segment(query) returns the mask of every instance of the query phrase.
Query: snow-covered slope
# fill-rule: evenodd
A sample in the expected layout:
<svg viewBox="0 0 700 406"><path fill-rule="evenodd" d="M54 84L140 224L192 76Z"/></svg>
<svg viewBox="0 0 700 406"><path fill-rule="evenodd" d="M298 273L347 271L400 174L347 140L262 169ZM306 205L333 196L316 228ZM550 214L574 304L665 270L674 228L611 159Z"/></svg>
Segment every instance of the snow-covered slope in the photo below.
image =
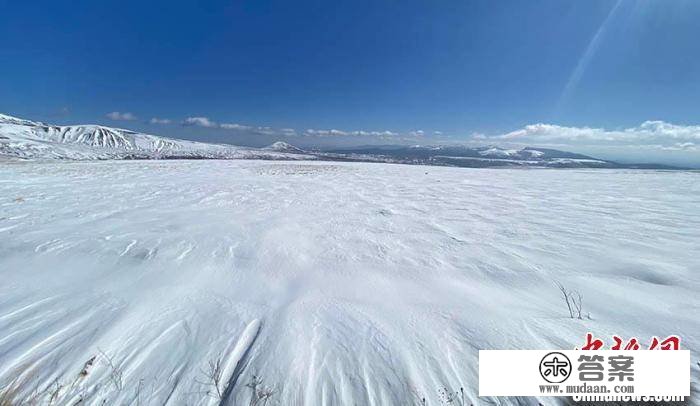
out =
<svg viewBox="0 0 700 406"><path fill-rule="evenodd" d="M537 399L478 399L478 349L572 349L583 344L586 331L610 341L613 334L649 343L650 337L678 334L692 358L693 402L698 403L700 340L700 174L690 172L478 169L353 163L194 161L16 162L0 164L0 389L17 379L17 400L33 396L36 387L45 405L89 405L249 405L254 374L272 391L267 406L409 405L441 406L438 390L464 388L468 405L537 405ZM585 320L570 319L553 281L582 292ZM218 391L212 381L212 369L220 371Z"/></svg>
<svg viewBox="0 0 700 406"><path fill-rule="evenodd" d="M235 159L314 159L313 156L301 154L297 151L279 151L272 149L259 149L217 144L213 144L173 139L135 132L128 130L95 125L55 126L21 119L5 115L0 115L0 155L22 158L57 159L125 159L204 158Z"/></svg>

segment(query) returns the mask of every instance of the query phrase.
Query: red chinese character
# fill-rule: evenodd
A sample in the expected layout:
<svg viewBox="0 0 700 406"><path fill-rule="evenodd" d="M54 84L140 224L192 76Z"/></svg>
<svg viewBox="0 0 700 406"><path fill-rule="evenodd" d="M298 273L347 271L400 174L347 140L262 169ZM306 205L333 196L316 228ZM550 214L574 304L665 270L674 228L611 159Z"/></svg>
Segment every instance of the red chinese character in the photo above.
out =
<svg viewBox="0 0 700 406"><path fill-rule="evenodd" d="M637 338L632 337L627 343L624 348L624 350L639 350L640 346L638 341ZM613 338L615 342L615 345L610 349L615 350L623 350L622 345L622 341L623 341L620 337L613 335Z"/></svg>
<svg viewBox="0 0 700 406"><path fill-rule="evenodd" d="M652 339L652 342L650 346L649 350L657 350L657 346L659 350L680 350L680 337L673 335L668 337L660 342L658 338L655 335Z"/></svg>
<svg viewBox="0 0 700 406"><path fill-rule="evenodd" d="M602 348L603 346L603 342L599 339L593 339L593 337L591 333L590 332L586 334L586 344L580 349L585 350L598 350Z"/></svg>

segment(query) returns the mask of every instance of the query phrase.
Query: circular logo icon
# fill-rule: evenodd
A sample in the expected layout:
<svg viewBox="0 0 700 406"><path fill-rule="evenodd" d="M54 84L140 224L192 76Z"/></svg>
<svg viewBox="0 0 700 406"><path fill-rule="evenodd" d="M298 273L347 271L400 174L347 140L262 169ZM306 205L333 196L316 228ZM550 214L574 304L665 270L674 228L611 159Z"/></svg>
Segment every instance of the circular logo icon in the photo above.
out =
<svg viewBox="0 0 700 406"><path fill-rule="evenodd" d="M572 369L572 365L568 357L562 353L556 352L551 352L543 357L539 366L540 375L549 383L560 383L565 381L569 376Z"/></svg>

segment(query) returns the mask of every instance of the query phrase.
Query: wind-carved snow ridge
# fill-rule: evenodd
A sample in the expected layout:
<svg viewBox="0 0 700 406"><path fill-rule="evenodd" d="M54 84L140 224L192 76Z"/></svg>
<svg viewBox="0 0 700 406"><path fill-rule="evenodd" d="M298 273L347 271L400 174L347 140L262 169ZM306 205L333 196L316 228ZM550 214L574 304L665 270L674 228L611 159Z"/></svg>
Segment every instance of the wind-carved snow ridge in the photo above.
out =
<svg viewBox="0 0 700 406"><path fill-rule="evenodd" d="M223 403L228 401L240 377L248 362L247 358L252 347L259 333L261 325L260 320L254 320L248 324L238 340L234 342L232 348L228 350L222 363L221 376L221 380L227 385L221 390L222 398L219 403ZM216 401L209 404L216 404Z"/></svg>
<svg viewBox="0 0 700 406"><path fill-rule="evenodd" d="M265 149L259 149L220 144L213 144L173 139L121 129L95 125L55 126L0 114L0 156L4 156L27 159L59 159L82 160L109 159L172 159L176 158L195 159L257 159L286 160L315 159L315 157L287 144Z"/></svg>

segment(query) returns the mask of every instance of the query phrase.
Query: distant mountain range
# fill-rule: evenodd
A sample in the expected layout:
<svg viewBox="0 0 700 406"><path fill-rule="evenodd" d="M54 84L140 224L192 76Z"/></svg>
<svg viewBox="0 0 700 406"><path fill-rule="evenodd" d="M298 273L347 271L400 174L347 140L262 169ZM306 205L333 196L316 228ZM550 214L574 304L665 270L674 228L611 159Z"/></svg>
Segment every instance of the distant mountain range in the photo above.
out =
<svg viewBox="0 0 700 406"><path fill-rule="evenodd" d="M57 159L80 160L109 159L248 159L289 160L317 159L314 155L297 152L290 154L276 148L264 149L252 148L221 144L214 144L167 138L121 129L95 125L56 126L0 114L0 155L25 159Z"/></svg>
<svg viewBox="0 0 700 406"><path fill-rule="evenodd" d="M281 140L263 148L243 147L225 144L215 144L175 139L97 125L56 126L0 114L0 156L21 159L54 159L77 160L126 159L245 159L354 161L468 167L517 167L678 169L670 166L653 164L623 164L579 154L551 149L540 148L506 149L495 146L474 147L460 146L409 146L397 145L369 146L340 149L305 151Z"/></svg>
<svg viewBox="0 0 700 406"><path fill-rule="evenodd" d="M464 146L406 146L386 145L384 146L370 146L331 150L324 151L321 155L326 159L399 163L467 167L539 167L562 168L618 168L641 169L682 169L666 165L654 164L624 164L580 154L552 149L527 147L522 149L506 149L495 146L472 147Z"/></svg>

